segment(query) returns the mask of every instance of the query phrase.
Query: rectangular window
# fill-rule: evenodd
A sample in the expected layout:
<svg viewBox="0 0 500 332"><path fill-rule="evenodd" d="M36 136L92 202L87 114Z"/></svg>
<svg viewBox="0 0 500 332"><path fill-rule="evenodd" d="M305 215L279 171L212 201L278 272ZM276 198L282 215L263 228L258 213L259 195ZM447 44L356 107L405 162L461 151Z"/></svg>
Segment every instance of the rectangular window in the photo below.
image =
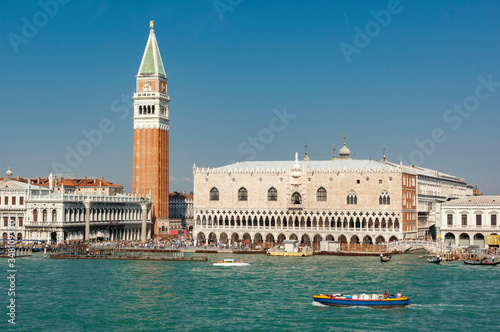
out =
<svg viewBox="0 0 500 332"><path fill-rule="evenodd" d="M492 214L491 217L491 226L496 227L497 225L497 216L496 214Z"/></svg>
<svg viewBox="0 0 500 332"><path fill-rule="evenodd" d="M467 226L467 216L468 215L464 214L462 216L462 226Z"/></svg>
<svg viewBox="0 0 500 332"><path fill-rule="evenodd" d="M12 197L12 205L16 205L16 197Z"/></svg>
<svg viewBox="0 0 500 332"><path fill-rule="evenodd" d="M453 216L452 214L448 214L447 217L447 224L448 226L452 226L453 224Z"/></svg>
<svg viewBox="0 0 500 332"><path fill-rule="evenodd" d="M19 227L23 227L23 217L19 217Z"/></svg>
<svg viewBox="0 0 500 332"><path fill-rule="evenodd" d="M6 205L10 204L8 202L8 197L6 197L8 196L4 197L4 204Z"/></svg>
<svg viewBox="0 0 500 332"><path fill-rule="evenodd" d="M357 180L357 184L360 184L360 180Z"/></svg>
<svg viewBox="0 0 500 332"><path fill-rule="evenodd" d="M24 205L24 197L20 197L20 202L19 203L20 205Z"/></svg>
<svg viewBox="0 0 500 332"><path fill-rule="evenodd" d="M4 226L7 227L8 227L8 217L4 217Z"/></svg>
<svg viewBox="0 0 500 332"><path fill-rule="evenodd" d="M476 226L481 226L482 222L482 215L478 214L477 216L476 214Z"/></svg>
<svg viewBox="0 0 500 332"><path fill-rule="evenodd" d="M382 179L379 179L379 184L382 184Z"/></svg>

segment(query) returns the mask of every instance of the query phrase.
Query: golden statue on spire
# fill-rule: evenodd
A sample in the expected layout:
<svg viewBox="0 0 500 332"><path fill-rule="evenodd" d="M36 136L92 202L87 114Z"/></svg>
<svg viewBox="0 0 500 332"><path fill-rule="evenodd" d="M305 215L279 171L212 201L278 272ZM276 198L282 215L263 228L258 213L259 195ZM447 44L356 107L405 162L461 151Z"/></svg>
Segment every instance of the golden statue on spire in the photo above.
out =
<svg viewBox="0 0 500 332"><path fill-rule="evenodd" d="M150 28L153 29L154 25L154 20L150 21Z"/></svg>

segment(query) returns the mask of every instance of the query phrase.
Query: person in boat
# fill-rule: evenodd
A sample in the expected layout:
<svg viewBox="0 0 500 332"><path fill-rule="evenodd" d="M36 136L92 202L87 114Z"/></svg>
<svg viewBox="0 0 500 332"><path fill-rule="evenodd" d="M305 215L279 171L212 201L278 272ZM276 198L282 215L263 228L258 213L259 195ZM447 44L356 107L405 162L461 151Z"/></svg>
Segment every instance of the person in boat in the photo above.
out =
<svg viewBox="0 0 500 332"><path fill-rule="evenodd" d="M397 298L401 298L401 294L399 291L397 294Z"/></svg>
<svg viewBox="0 0 500 332"><path fill-rule="evenodd" d="M386 290L384 294L384 299L387 299L389 296L388 292Z"/></svg>

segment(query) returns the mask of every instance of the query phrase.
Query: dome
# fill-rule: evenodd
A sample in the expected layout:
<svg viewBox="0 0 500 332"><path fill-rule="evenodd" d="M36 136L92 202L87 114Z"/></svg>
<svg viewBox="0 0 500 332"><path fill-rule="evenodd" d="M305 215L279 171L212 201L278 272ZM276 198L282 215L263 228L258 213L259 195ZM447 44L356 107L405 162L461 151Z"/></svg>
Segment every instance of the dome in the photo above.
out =
<svg viewBox="0 0 500 332"><path fill-rule="evenodd" d="M6 174L6 178L9 179L13 178L12 177L12 171L10 169L10 167L9 167L5 174Z"/></svg>
<svg viewBox="0 0 500 332"><path fill-rule="evenodd" d="M350 150L345 146L345 142L344 145L339 151L340 156L345 158L348 158L350 154Z"/></svg>

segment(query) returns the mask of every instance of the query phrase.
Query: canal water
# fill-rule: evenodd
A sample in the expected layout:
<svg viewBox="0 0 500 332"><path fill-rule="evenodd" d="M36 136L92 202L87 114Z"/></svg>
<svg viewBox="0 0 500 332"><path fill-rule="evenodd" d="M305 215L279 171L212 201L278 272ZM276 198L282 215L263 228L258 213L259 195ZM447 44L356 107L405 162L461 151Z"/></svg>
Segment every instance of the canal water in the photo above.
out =
<svg viewBox="0 0 500 332"><path fill-rule="evenodd" d="M340 331L350 330L461 331L482 331L497 330L500 323L500 267L467 266L460 262L446 262L441 265L431 264L414 254L393 256L392 262L381 264L378 257L358 257L316 256L308 258L269 257L264 255L247 255L241 257L253 265L246 267L213 267L210 262L224 258L240 258L229 254L208 255L209 262L182 262L43 259L42 252L17 260L16 299L16 330L25 331L43 330L54 331L230 331L234 330L301 331L323 330ZM386 291L395 295L398 291L412 299L412 305L404 308L385 310L365 308L339 308L313 305L312 295L322 293L382 293ZM0 287L3 311L0 331L8 327L6 310L8 280L4 277ZM6 274L6 259L2 265Z"/></svg>

